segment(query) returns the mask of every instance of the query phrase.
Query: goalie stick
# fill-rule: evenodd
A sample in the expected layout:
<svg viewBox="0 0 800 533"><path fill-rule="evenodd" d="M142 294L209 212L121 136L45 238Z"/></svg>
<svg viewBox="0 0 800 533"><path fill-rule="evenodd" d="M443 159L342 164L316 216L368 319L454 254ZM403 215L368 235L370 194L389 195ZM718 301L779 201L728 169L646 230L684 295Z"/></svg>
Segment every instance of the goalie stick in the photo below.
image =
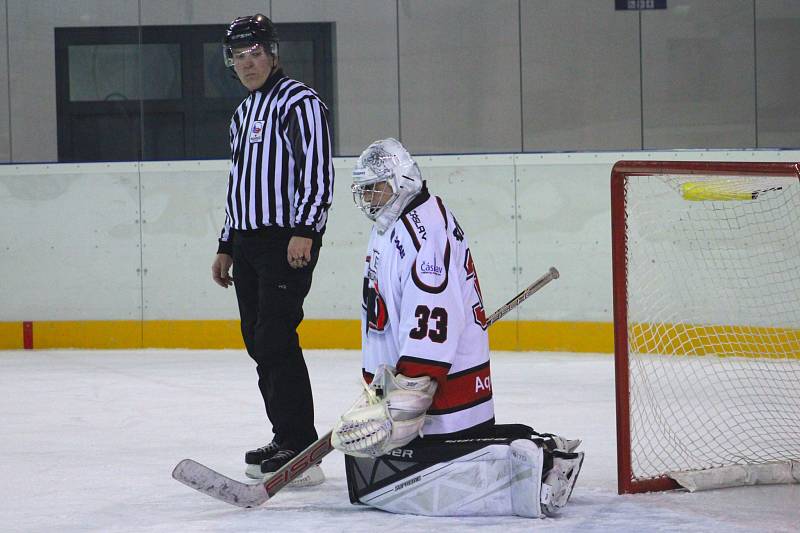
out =
<svg viewBox="0 0 800 533"><path fill-rule="evenodd" d="M172 473L174 479L198 491L230 504L246 508L256 507L264 504L286 485L313 465L318 463L334 449L331 443L332 431L328 432L301 452L293 459L261 482L247 483L232 479L206 466L191 459L184 459L177 464ZM534 282L487 318L487 327L496 322L534 293L559 276L559 272L552 266L548 272Z"/></svg>
<svg viewBox="0 0 800 533"><path fill-rule="evenodd" d="M487 327L500 319L516 307L530 296L539 290L551 281L558 279L560 275L558 271L555 267L550 267L547 273L546 273L509 301L487 318Z"/></svg>

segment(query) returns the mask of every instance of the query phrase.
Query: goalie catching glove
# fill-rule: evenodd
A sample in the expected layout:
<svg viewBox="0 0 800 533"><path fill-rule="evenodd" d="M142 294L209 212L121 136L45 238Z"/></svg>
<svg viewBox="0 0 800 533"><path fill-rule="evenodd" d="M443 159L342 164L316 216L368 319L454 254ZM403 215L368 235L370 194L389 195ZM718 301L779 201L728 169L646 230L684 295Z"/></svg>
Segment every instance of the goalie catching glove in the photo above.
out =
<svg viewBox="0 0 800 533"><path fill-rule="evenodd" d="M349 455L361 457L378 457L406 444L421 434L421 430L425 421L425 413L431 404L438 383L429 376L410 378L396 372L395 368L382 364L377 370L371 385L364 384L364 390L361 396L356 402L340 419L333 428L332 445L337 449Z"/></svg>

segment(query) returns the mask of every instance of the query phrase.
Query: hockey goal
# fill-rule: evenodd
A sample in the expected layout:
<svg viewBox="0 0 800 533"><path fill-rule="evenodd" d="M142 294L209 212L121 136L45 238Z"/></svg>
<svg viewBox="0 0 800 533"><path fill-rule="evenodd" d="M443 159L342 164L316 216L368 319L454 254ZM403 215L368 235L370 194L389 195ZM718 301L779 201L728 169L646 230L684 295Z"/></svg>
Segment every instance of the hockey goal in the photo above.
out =
<svg viewBox="0 0 800 533"><path fill-rule="evenodd" d="M619 493L643 492L683 487L693 490L741 485L800 481L800 174L796 163L670 162L620 161L614 166L611 181L613 274Z"/></svg>

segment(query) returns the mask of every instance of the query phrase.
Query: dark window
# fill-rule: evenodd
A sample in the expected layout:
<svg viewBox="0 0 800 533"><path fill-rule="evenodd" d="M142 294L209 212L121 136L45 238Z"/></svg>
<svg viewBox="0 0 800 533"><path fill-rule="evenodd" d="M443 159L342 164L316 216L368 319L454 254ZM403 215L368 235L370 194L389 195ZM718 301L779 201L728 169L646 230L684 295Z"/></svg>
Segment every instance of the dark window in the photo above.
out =
<svg viewBox="0 0 800 533"><path fill-rule="evenodd" d="M229 158L228 132L231 114L248 92L223 64L221 42L225 25L163 26L86 28L55 28L58 135L58 155L61 162ZM276 24L281 39L280 50L282 66L288 75L313 87L333 110L332 43L331 23Z"/></svg>

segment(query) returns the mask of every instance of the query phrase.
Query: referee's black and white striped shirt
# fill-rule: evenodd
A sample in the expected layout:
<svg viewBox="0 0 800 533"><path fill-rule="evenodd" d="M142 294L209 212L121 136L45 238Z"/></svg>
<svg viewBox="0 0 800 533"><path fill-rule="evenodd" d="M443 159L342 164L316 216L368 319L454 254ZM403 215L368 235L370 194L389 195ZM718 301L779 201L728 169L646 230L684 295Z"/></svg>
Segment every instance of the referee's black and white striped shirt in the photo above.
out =
<svg viewBox="0 0 800 533"><path fill-rule="evenodd" d="M324 232L328 210L332 199L334 175L331 139L327 117L328 110L315 91L300 82L287 77L279 68L262 87L252 92L239 106L231 118L230 139L232 158L228 183L225 224L219 239L219 252L232 254L231 230L252 230L270 227L291 228L292 234L312 238L320 236Z"/></svg>

